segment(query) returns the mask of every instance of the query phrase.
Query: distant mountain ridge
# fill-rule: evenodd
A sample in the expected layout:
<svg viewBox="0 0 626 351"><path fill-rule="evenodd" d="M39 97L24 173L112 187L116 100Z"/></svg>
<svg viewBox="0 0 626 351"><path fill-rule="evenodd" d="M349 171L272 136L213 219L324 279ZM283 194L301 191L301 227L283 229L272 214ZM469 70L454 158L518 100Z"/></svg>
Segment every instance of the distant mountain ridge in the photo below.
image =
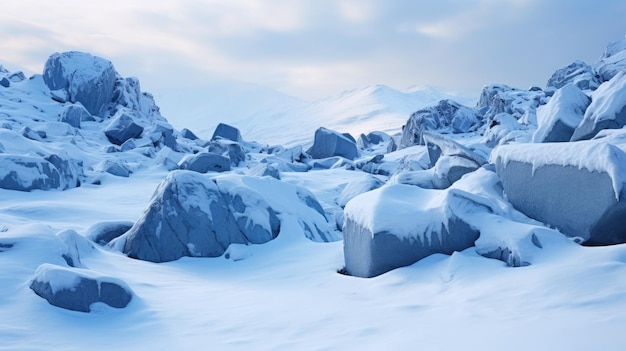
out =
<svg viewBox="0 0 626 351"><path fill-rule="evenodd" d="M351 134L356 138L361 133L367 133L371 131L381 131L391 134L400 133L410 114L423 107L434 104L443 99L451 99L468 106L475 106L475 98L456 93L449 93L430 86L413 86L404 90L397 90L385 85L379 84L345 91L310 103L265 87L246 83L221 81L202 87L197 87L186 91L176 90L171 96L158 97L165 114L175 126L190 128L202 137L209 138L216 125L220 122L225 122L240 128L245 139L259 142L289 145L308 144L312 143L314 130L322 126Z"/></svg>

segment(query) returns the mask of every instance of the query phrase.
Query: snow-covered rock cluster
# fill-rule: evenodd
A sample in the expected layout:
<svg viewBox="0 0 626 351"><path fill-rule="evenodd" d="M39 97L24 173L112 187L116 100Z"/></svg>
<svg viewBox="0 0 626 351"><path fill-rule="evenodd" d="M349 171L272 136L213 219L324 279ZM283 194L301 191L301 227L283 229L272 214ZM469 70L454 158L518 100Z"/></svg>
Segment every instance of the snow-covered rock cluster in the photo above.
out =
<svg viewBox="0 0 626 351"><path fill-rule="evenodd" d="M231 248L266 243L295 232L311 241L323 243L344 239L345 274L370 278L437 253L447 254L472 248L483 257L498 259L513 267L537 263L547 247L565 245L608 245L626 242L626 70L625 41L611 44L595 66L577 61L555 72L544 89L534 87L524 91L499 84L485 86L476 107L469 107L447 99L410 114L400 136L374 131L357 137L322 127L311 133L311 147L267 145L245 140L238 128L220 123L210 140L202 140L189 130L175 130L160 113L151 94L141 92L138 79L120 77L110 61L80 52L55 53L48 59L42 76L26 77L0 68L0 189L24 192L106 186L111 177L130 177L142 170L166 173L142 215L134 221L102 221L87 229L84 237L76 232L48 233L34 241L1 234L0 249L11 250L16 243L24 243L40 251L46 242L51 252L40 261L29 287L54 306L88 313L97 302L118 308L127 306L136 295L124 281L95 272L81 262L83 256L108 250L144 261L165 262L187 257L229 257Z"/></svg>

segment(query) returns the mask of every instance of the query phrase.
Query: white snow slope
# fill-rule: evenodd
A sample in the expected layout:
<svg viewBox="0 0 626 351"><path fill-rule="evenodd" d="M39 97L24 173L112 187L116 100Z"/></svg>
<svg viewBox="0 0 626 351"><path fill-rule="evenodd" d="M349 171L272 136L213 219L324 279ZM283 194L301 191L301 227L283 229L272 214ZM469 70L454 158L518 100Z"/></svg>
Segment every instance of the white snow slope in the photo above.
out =
<svg viewBox="0 0 626 351"><path fill-rule="evenodd" d="M45 263L65 266L55 234L70 228L84 235L89 227L101 221L117 220L134 221L140 217L158 184L168 172L138 156L125 160L135 166L129 179L105 174L98 177L101 185L87 184L68 190L22 192L0 189L0 350L276 350L449 350L453 349L560 350L623 350L626 339L626 244L603 247L585 247L577 245L550 246L531 266L512 268L500 261L479 256L473 247L450 256L438 254L371 279L356 278L336 273L344 266L342 242L318 243L307 240L295 216L283 222L278 238L262 245L231 245L225 255L215 258L183 258L169 263L153 263L128 258L122 254L96 245L94 249L79 249L83 266L99 275L122 279L135 294L129 306L119 310L99 303L90 314L55 308L28 288L37 267ZM400 112L411 112L424 100L409 101L378 85L309 105L306 109L329 117L327 126L358 134L363 128L388 130L393 124L398 130L408 116L399 117ZM327 212L340 211L336 201L347 184L363 173L342 168L304 172L281 172L282 180L311 190ZM23 98L18 104L12 95L0 95L0 118L21 121L30 116L55 119L59 109L48 96L34 90L21 94L32 84L26 81L12 85ZM285 113L279 120L257 120L268 127L259 131L259 141L277 143L292 133L298 143L305 134L289 130L294 124ZM103 136L91 145L74 145L67 151L94 164L103 156L101 149L107 143ZM397 164L410 155L424 155L425 147L415 146L384 157ZM16 141L0 139L7 153L21 149ZM65 149L63 138L50 137L49 149ZM316 126L299 121L311 139ZM253 139L251 126L241 128L245 139ZM284 130L271 130L270 124L287 122ZM458 138L476 141L478 133ZM245 167L238 167L233 172L246 172ZM514 228L501 227L502 234ZM373 95L386 103L372 100ZM351 110L357 104L363 109Z"/></svg>

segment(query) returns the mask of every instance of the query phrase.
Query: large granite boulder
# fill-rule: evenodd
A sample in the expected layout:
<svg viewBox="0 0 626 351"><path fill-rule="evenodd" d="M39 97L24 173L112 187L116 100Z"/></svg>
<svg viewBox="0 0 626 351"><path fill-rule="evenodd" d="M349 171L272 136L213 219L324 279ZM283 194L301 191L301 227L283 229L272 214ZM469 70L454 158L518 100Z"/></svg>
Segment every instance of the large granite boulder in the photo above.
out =
<svg viewBox="0 0 626 351"><path fill-rule="evenodd" d="M0 154L0 188L12 190L24 191L58 189L62 187L62 180L61 175L56 167L49 162L39 157L29 156L23 156L7 154Z"/></svg>
<svg viewBox="0 0 626 351"><path fill-rule="evenodd" d="M607 129L619 129L626 126L626 71L622 71L617 74L609 81L602 84L592 95L592 101L586 110L582 121L572 135L571 141L583 140L593 138L600 130Z"/></svg>
<svg viewBox="0 0 626 351"><path fill-rule="evenodd" d="M136 122L132 116L124 110L120 110L117 114L105 129L104 132L109 141L116 145L121 145L128 140L134 138L138 138L143 132L144 128Z"/></svg>
<svg viewBox="0 0 626 351"><path fill-rule="evenodd" d="M133 298L133 292L125 283L118 279L99 275L94 272L85 269L71 268L66 268L50 264L42 264L38 268L32 281L30 287L36 294L45 299L52 305L69 310L84 312L91 312L93 303L102 303L115 308L125 308Z"/></svg>
<svg viewBox="0 0 626 351"><path fill-rule="evenodd" d="M295 223L299 223L309 239L317 241L328 241L335 240L329 229L323 210L313 195L302 188L267 177L253 177L228 174L219 176L213 179L206 175L190 171L179 170L170 172L154 193L149 206L141 217L128 232L110 242L110 246L125 253L130 257L155 262L171 261L185 256L194 257L216 257L222 255L231 244L260 244L276 238L280 229L279 216L292 216Z"/></svg>
<svg viewBox="0 0 626 351"><path fill-rule="evenodd" d="M409 118L403 130L400 146L406 147L423 144L422 135L424 131L437 131L441 133L465 133L475 129L480 125L481 117L476 110L462 105L452 100L442 100L436 105L424 108L413 113Z"/></svg>
<svg viewBox="0 0 626 351"><path fill-rule="evenodd" d="M344 135L335 131L321 127L315 131L314 145L306 152L313 158L318 159L327 158L335 156L340 156L348 159L353 160L359 156L359 152L355 142Z"/></svg>
<svg viewBox="0 0 626 351"><path fill-rule="evenodd" d="M585 112L592 100L576 86L572 83L568 83L556 91L548 103L538 108L537 113L538 128L533 137L533 142L539 143L548 142L566 142L570 140L575 130L583 119Z"/></svg>
<svg viewBox="0 0 626 351"><path fill-rule="evenodd" d="M44 82L50 90L63 90L67 96L67 100L73 103L80 102L91 115L102 116L112 99L116 75L115 69L110 61L86 53L71 51L72 52L56 53L50 56L45 64L43 75Z"/></svg>
<svg viewBox="0 0 626 351"><path fill-rule="evenodd" d="M434 253L448 254L470 248L480 233L467 223L459 209L473 208L483 210L489 210L482 205L473 201L469 195L457 190L429 190L409 185L395 184L364 193L352 199L345 207L343 224L345 269L348 274L360 277L373 277L399 267L410 265Z"/></svg>
<svg viewBox="0 0 626 351"><path fill-rule="evenodd" d="M623 187L626 182L626 153L617 147L602 140L572 143L526 144L499 146L492 154L492 162L496 164L497 173L501 180L508 200L521 212L530 217L556 228L565 235L577 238L588 245L606 245L626 242L626 227L623 222L626 217L626 192Z"/></svg>
<svg viewBox="0 0 626 351"><path fill-rule="evenodd" d="M201 173L214 172L220 172L229 171L231 163L229 158L218 154L207 152L201 152L196 154L185 156L179 163L180 169L189 170Z"/></svg>
<svg viewBox="0 0 626 351"><path fill-rule="evenodd" d="M253 192L245 194L229 193L224 194L218 189L218 185L205 175L188 171L172 171L158 187L147 210L128 232L110 243L131 257L154 262L172 261L184 256L197 257L216 257L222 255L230 244L264 243L278 236L279 224L275 211L267 205L261 196Z"/></svg>
<svg viewBox="0 0 626 351"><path fill-rule="evenodd" d="M595 90L601 83L597 77L592 67L580 60L577 60L567 66L559 69L555 71L547 83L547 87L551 87L559 89L571 83L572 84L581 90Z"/></svg>

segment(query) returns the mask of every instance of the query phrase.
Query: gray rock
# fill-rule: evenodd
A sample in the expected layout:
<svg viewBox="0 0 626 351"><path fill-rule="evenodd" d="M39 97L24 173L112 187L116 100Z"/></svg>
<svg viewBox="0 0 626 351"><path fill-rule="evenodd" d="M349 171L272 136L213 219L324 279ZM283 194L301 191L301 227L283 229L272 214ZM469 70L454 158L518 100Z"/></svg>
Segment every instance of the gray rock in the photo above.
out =
<svg viewBox="0 0 626 351"><path fill-rule="evenodd" d="M140 137L143 132L144 128L135 122L135 120L128 114L123 111L120 111L117 116L113 119L105 129L104 132L110 142L116 145L121 145L129 139Z"/></svg>
<svg viewBox="0 0 626 351"><path fill-rule="evenodd" d="M25 137L32 140L39 141L41 141L48 136L47 135L45 131L37 131L25 126L20 130L20 134Z"/></svg>
<svg viewBox="0 0 626 351"><path fill-rule="evenodd" d="M212 140L216 140L220 138L230 140L235 142L239 142L243 141L239 129L229 125L220 122L216 128L211 139Z"/></svg>
<svg viewBox="0 0 626 351"><path fill-rule="evenodd" d="M6 154L0 154L0 188L11 190L25 191L40 190L59 189L62 185L61 175L55 166L42 158L29 156L22 156Z"/></svg>
<svg viewBox="0 0 626 351"><path fill-rule="evenodd" d="M11 83L9 79L5 77L2 77L0 80L0 86L7 88L9 87Z"/></svg>
<svg viewBox="0 0 626 351"><path fill-rule="evenodd" d="M620 129L626 126L626 71L622 71L617 74L609 81L601 85L592 95L592 101L586 110L582 121L572 135L571 141L583 140L593 138L600 130L607 129Z"/></svg>
<svg viewBox="0 0 626 351"><path fill-rule="evenodd" d="M343 228L345 268L348 274L360 277L374 277L396 268L412 264L423 258L435 253L451 254L471 247L480 234L457 214L459 208L483 207L457 191L426 190L410 185L395 184L367 192L354 198L345 207ZM402 223L390 223L383 213L393 213ZM411 217L411 221L404 220Z"/></svg>
<svg viewBox="0 0 626 351"><path fill-rule="evenodd" d="M130 177L131 172L127 165L123 163L112 160L104 160L94 167L98 171L105 172L115 176L122 177Z"/></svg>
<svg viewBox="0 0 626 351"><path fill-rule="evenodd" d="M538 122L538 128L533 137L533 142L539 143L548 142L564 142L569 141L583 118L585 111L591 102L591 99L572 83L568 83L557 91L547 104L539 108L537 112Z"/></svg>
<svg viewBox="0 0 626 351"><path fill-rule="evenodd" d="M230 159L224 156L207 152L201 152L196 154L185 156L179 163L179 168L185 170L189 170L201 173L214 172L224 172L230 170Z"/></svg>
<svg viewBox="0 0 626 351"><path fill-rule="evenodd" d="M316 130L313 145L307 152L311 157L316 159L329 158L327 157L339 156L344 157L350 160L353 160L359 156L359 152L355 143L344 135L340 133L322 127Z"/></svg>
<svg viewBox="0 0 626 351"><path fill-rule="evenodd" d="M93 118L89 113L82 105L78 104L71 104L73 105L68 105L64 108L59 117L58 121L67 123L73 127L77 128L81 128L81 121L88 121Z"/></svg>
<svg viewBox="0 0 626 351"><path fill-rule="evenodd" d="M149 207L144 214L127 233L112 242L112 246L116 247L131 257L156 262L162 262L174 260L184 256L199 257L214 257L222 255L231 243L243 244L248 243L260 244L275 238L278 234L280 223L274 210L268 206L261 195L252 191L242 196L227 185L229 178L217 179L215 184L210 178L194 172L184 171L172 171L161 184L153 196Z"/></svg>
<svg viewBox="0 0 626 351"><path fill-rule="evenodd" d="M552 87L559 89L570 83L574 85L581 90L595 90L601 83L595 74L593 68L584 62L576 59L573 63L554 72L550 79L548 80L547 87Z"/></svg>
<svg viewBox="0 0 626 351"><path fill-rule="evenodd" d="M210 153L218 154L229 158L232 165L236 167L246 160L246 153L243 147L239 143L231 141L227 139L216 139L206 144L207 151Z"/></svg>
<svg viewBox="0 0 626 351"><path fill-rule="evenodd" d="M432 184L434 189L446 189L460 179L466 174L470 173L478 169L480 166L475 162L466 158L458 156L442 156L438 158L433 170Z"/></svg>
<svg viewBox="0 0 626 351"><path fill-rule="evenodd" d="M612 145L601 141L584 141L586 142L519 145L500 146L491 154L508 199L519 211L530 217L556 228L565 235L578 238L590 245L602 245L622 243L626 242L626 228L623 224L623 218L626 218L626 194L624 190L624 179L626 160L626 153Z"/></svg>
<svg viewBox="0 0 626 351"><path fill-rule="evenodd" d="M248 175L261 177L266 176L272 177L280 181L280 173L275 163L259 163L254 166L249 168Z"/></svg>
<svg viewBox="0 0 626 351"><path fill-rule="evenodd" d="M73 160L64 158L58 155L54 154L45 157L45 160L52 164L58 171L60 176L60 188L63 190L80 186L80 177L83 175L82 162L77 162Z"/></svg>
<svg viewBox="0 0 626 351"><path fill-rule="evenodd" d="M85 236L94 242L100 245L106 245L114 239L124 234L133 226L134 222L130 221L103 221L95 224L87 229Z"/></svg>
<svg viewBox="0 0 626 351"><path fill-rule="evenodd" d="M180 131L180 135L184 138L191 140L197 140L198 138L192 131L186 128L184 128Z"/></svg>
<svg viewBox="0 0 626 351"><path fill-rule="evenodd" d="M112 100L116 74L114 67L110 61L86 53L72 52L56 53L50 56L45 64L43 76L44 81L50 90L64 89L67 93L68 101L73 103L80 102L91 115L102 116L106 110L108 105Z"/></svg>
<svg viewBox="0 0 626 351"><path fill-rule="evenodd" d="M480 125L481 118L476 110L464 106L451 100L442 100L436 105L424 108L413 113L409 118L403 130L400 146L404 148L414 145L418 145L423 144L422 135L424 131L437 131L441 133L465 133L475 129Z"/></svg>
<svg viewBox="0 0 626 351"><path fill-rule="evenodd" d="M91 312L91 305L95 303L102 303L115 308L124 308L130 303L133 297L133 293L127 285L118 279L98 276L90 271L76 268L71 269L44 263L38 268L32 281L30 287L36 294L45 299L52 305L69 310L84 312Z"/></svg>

